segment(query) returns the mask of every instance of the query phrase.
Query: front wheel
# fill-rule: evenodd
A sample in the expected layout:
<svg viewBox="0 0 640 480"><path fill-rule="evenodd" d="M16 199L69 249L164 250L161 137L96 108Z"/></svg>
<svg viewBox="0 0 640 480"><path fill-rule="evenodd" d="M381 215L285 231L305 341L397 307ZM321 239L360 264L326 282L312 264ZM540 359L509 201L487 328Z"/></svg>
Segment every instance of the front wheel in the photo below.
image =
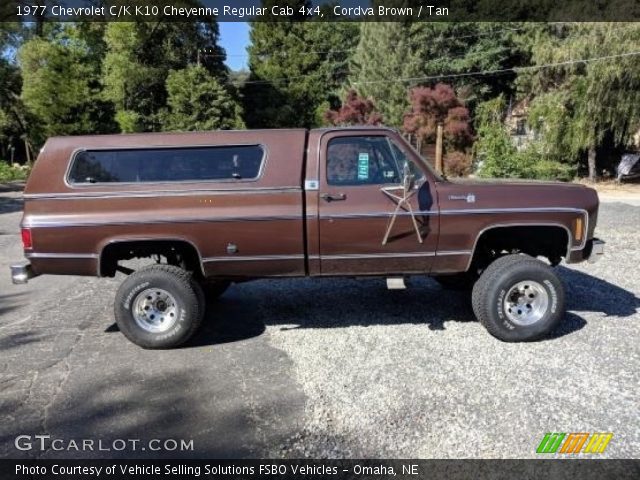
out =
<svg viewBox="0 0 640 480"><path fill-rule="evenodd" d="M507 255L496 260L482 273L472 292L472 304L475 315L491 334L501 340L509 342L530 341L542 338L557 326L565 312L563 284L551 267L538 260L525 255Z"/></svg>
<svg viewBox="0 0 640 480"><path fill-rule="evenodd" d="M155 349L176 347L189 339L200 325L204 312L204 306L200 288L192 278L190 273L178 267L169 265L153 265L134 272L125 279L116 293L114 311L117 324L121 332L132 342L144 348Z"/></svg>

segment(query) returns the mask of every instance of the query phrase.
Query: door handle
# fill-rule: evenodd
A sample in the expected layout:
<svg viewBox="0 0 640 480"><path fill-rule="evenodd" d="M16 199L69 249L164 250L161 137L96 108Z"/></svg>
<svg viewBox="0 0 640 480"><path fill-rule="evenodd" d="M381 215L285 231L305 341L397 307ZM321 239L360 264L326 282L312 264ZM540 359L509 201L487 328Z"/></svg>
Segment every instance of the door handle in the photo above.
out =
<svg viewBox="0 0 640 480"><path fill-rule="evenodd" d="M321 198L327 202L338 201L342 201L346 200L346 194L342 193L336 194L323 193L322 195L321 193Z"/></svg>

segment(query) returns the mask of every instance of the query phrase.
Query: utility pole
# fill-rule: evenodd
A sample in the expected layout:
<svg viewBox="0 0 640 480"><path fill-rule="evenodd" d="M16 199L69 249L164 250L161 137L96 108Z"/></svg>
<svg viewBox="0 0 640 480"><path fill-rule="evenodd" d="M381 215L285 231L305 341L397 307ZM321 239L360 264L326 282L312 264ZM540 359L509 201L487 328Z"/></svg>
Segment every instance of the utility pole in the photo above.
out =
<svg viewBox="0 0 640 480"><path fill-rule="evenodd" d="M443 161L443 128L442 124L437 124L436 137L435 162L435 167L436 171L440 174L444 174Z"/></svg>

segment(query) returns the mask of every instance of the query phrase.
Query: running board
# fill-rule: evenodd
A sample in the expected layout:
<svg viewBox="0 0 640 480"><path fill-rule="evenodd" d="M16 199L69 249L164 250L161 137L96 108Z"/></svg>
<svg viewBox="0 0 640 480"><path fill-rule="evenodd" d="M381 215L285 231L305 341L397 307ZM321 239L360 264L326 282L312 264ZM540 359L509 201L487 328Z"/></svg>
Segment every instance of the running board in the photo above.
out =
<svg viewBox="0 0 640 480"><path fill-rule="evenodd" d="M387 285L387 289L392 290L396 290L405 289L407 288L405 282L404 277L388 277L386 280Z"/></svg>

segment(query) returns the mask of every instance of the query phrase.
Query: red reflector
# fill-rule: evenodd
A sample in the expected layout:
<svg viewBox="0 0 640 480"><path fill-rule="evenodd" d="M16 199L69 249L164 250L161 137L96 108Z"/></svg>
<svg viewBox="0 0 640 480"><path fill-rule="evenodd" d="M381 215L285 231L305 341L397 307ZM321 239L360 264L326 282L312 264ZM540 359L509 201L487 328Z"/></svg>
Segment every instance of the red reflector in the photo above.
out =
<svg viewBox="0 0 640 480"><path fill-rule="evenodd" d="M23 245L24 249L31 249L33 248L31 231L29 228L22 228L21 233Z"/></svg>

